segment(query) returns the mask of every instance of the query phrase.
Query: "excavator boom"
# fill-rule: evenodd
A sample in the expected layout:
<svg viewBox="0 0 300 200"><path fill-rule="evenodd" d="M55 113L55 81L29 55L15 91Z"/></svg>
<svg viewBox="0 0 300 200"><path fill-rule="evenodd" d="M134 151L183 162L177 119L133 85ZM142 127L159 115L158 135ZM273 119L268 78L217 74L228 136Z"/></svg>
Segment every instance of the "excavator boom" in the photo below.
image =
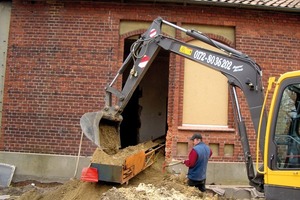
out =
<svg viewBox="0 0 300 200"><path fill-rule="evenodd" d="M188 30L166 21L159 17L153 21L151 25L148 29L132 46L131 51L111 83L106 88L105 106L101 111L83 114L80 122L82 130L87 137L100 147L104 148L105 143L101 141L101 131L99 131L99 125L103 120L112 124L117 130L122 120L122 113L129 100L161 48L206 66L221 73L227 77L231 91L236 112L237 124L243 147L249 181L253 181L254 185L261 184L262 180L254 181L255 176L245 124L240 109L237 95L236 88L240 88L243 92L247 101L251 115L252 121L257 134L264 98L262 82L261 78L262 74L260 67L250 58L246 55L226 45L216 41L210 38L198 31L192 30ZM211 51L200 47L188 44L171 37L164 36L162 33L162 25L164 24L184 32L187 35L210 45L216 48L222 52ZM121 91L113 87L118 77L122 74L132 61L134 64L131 69L130 74L124 86ZM263 113L262 123L260 128L261 132L265 132L267 117L266 112ZM264 139L264 134L261 134L260 143L263 151ZM116 97L117 101L113 106L112 96Z"/></svg>

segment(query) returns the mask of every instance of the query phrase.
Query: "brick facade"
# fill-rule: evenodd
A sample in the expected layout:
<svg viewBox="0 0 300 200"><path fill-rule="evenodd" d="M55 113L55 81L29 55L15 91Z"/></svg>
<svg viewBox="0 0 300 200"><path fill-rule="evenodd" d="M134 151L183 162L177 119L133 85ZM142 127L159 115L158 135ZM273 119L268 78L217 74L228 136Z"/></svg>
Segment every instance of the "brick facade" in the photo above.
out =
<svg viewBox="0 0 300 200"><path fill-rule="evenodd" d="M236 31L236 39L235 44L229 44L253 58L263 68L265 85L269 76L277 76L287 71L300 69L300 17L299 13L287 13L281 12L194 5L161 5L157 4L145 5L121 4L80 1L37 1L13 0L9 39L2 123L2 133L0 143L0 150L5 151L72 155L77 155L81 131L79 123L79 119L83 113L102 109L104 105L104 87L112 80L122 63L124 42L125 38L142 32L137 31L131 35L119 36L119 30L120 20L146 21L150 22L158 16L162 17L177 24L184 23L225 26L234 26ZM181 157L176 155L177 142L186 142L188 137L195 131L181 129L183 94L183 58L171 54L170 65L168 115L168 128L166 147L166 153L167 159ZM219 155L214 157L212 161L243 161L243 155L239 137L234 128L233 114L229 110L229 131L215 130L201 130L206 143L219 145ZM256 142L254 131L250 122L249 113L245 111L244 116L247 123L252 152L254 155ZM84 137L82 148L82 155L90 155L96 147ZM234 155L230 157L224 155L224 144L230 144L234 146ZM216 35L212 37L228 44ZM246 103L242 101L242 107L247 110Z"/></svg>

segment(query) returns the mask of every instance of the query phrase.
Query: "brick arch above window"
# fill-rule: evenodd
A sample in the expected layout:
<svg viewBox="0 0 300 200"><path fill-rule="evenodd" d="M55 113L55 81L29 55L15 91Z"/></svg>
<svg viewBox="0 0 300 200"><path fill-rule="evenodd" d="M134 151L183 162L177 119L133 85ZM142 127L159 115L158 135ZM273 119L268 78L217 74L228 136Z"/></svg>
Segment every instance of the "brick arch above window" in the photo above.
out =
<svg viewBox="0 0 300 200"><path fill-rule="evenodd" d="M233 42L226 38L220 35L215 35L217 34L208 33L210 34L204 34L207 36L211 39L212 39L225 44L231 47L233 47L235 46L234 42ZM120 40L123 41L126 39L136 36L138 36L146 32L148 30L146 29L139 29L137 30L131 31L124 34L120 35ZM195 40L196 39L189 36L182 40L185 42L189 42L193 40ZM161 34L168 35L167 33L163 33Z"/></svg>
<svg viewBox="0 0 300 200"><path fill-rule="evenodd" d="M214 40L225 44L230 47L234 48L235 47L235 43L224 37L223 36L211 33L205 34L207 37ZM196 39L189 36L183 39L185 40L182 41L186 42L190 42L194 40L196 40Z"/></svg>
<svg viewBox="0 0 300 200"><path fill-rule="evenodd" d="M138 36L142 34L148 30L146 29L139 29L137 30L131 31L120 35L120 39L123 41L126 39L136 36Z"/></svg>

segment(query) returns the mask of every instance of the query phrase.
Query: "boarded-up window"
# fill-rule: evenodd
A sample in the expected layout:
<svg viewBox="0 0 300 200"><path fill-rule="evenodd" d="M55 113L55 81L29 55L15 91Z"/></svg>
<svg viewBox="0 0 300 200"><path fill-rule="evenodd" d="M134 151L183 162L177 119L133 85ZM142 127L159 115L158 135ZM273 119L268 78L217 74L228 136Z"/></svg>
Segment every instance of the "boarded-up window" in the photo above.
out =
<svg viewBox="0 0 300 200"><path fill-rule="evenodd" d="M227 78L219 72L212 69L203 65L196 63L185 58L184 69L184 87L183 110L183 125L194 126L192 125L201 126L227 126L228 112L228 89ZM191 41L190 44L194 45L199 46L205 49L216 50L203 42L197 41Z"/></svg>

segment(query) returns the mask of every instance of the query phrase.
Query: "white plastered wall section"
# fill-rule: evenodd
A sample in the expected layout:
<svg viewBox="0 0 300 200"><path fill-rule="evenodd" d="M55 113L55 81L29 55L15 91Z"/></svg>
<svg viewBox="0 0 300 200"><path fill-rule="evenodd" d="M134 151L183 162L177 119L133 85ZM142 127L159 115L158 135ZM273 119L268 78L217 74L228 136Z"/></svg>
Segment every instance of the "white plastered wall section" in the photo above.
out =
<svg viewBox="0 0 300 200"><path fill-rule="evenodd" d="M1 123L2 119L3 98L4 90L4 84L6 67L7 53L8 44L9 30L10 23L11 9L11 2L0 2L0 51L0 124L2 127ZM1 138L1 134L0 132L0 136Z"/></svg>

